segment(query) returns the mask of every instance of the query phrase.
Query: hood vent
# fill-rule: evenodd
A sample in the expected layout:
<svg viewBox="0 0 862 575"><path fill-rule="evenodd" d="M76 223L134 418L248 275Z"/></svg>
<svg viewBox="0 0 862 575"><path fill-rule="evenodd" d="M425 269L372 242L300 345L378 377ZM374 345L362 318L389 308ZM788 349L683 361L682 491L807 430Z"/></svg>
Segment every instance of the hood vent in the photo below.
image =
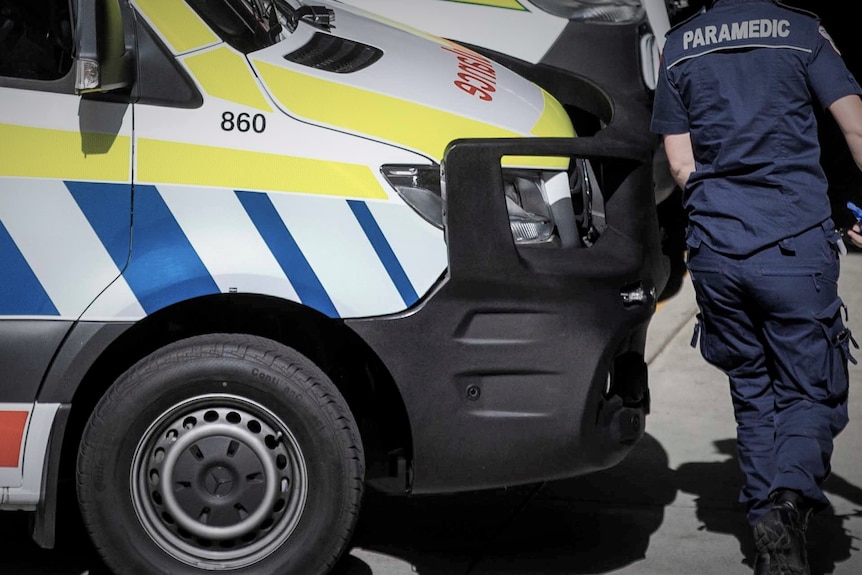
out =
<svg viewBox="0 0 862 575"><path fill-rule="evenodd" d="M371 65L382 57L383 53L380 49L350 40L322 33L315 33L311 40L303 47L283 57L287 60L302 65L325 71L337 73L352 73L363 69Z"/></svg>

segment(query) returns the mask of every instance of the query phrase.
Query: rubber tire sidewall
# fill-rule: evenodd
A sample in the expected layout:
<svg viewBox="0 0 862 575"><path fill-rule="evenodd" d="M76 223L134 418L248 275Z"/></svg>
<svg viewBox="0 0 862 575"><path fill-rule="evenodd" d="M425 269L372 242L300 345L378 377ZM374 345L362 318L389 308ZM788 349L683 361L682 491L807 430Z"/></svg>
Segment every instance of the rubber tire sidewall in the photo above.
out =
<svg viewBox="0 0 862 575"><path fill-rule="evenodd" d="M298 525L281 547L265 559L232 573L313 575L327 572L343 550L355 524L361 492L361 463L357 474L356 458L361 455L356 426L340 394L324 374L307 359L290 349L256 337L236 347L236 338L206 336L170 346L148 357L118 379L98 405L81 440L78 488L82 513L98 549L109 566L118 574L198 574L208 572L177 561L157 546L143 528L133 508L130 487L130 470L137 445L149 426L167 410L186 399L202 395L222 393L247 398L264 406L281 419L297 440L306 463L308 482L307 500ZM248 346L256 360L242 359L223 350ZM260 350L276 348L282 358L266 364L267 353Z"/></svg>

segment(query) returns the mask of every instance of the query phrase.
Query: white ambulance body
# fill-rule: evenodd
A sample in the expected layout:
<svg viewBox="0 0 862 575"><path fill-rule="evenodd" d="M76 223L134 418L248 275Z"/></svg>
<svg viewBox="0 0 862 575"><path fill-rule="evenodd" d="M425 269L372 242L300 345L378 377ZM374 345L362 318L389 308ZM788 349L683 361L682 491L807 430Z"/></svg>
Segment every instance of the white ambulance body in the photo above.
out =
<svg viewBox="0 0 862 575"><path fill-rule="evenodd" d="M643 346L662 273L645 157L626 142L576 137L562 106L544 90L471 50L334 2L247 0L9 0L0 14L0 509L32 511L35 541L54 546L57 507L76 498L87 528L109 567L117 573L327 573L349 542L366 483L394 492L417 494L485 488L581 474L618 463L641 436L648 402Z"/></svg>
<svg viewBox="0 0 862 575"><path fill-rule="evenodd" d="M677 292L685 274L684 253L685 215L682 210L681 193L673 180L661 139L649 131L653 96L658 75L660 55L672 17L689 6L689 0L339 0L344 3L462 44L511 69L549 91L567 110L579 135L592 135L600 131L607 131L653 152L653 187L663 234L663 250L668 257L670 278L661 298L669 297Z"/></svg>

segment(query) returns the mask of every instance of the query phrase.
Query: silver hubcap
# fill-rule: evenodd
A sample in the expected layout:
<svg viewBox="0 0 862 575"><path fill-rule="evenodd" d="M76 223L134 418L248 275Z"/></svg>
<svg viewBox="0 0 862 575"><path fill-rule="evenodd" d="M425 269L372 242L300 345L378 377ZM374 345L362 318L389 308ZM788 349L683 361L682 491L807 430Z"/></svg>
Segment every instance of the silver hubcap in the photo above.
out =
<svg viewBox="0 0 862 575"><path fill-rule="evenodd" d="M135 510L146 532L166 552L182 562L209 569L235 569L256 563L281 546L294 530L302 514L307 496L308 483L305 462L298 444L287 426L271 412L259 404L237 396L214 394L193 398L172 407L160 416L144 434L135 452L130 479Z"/></svg>

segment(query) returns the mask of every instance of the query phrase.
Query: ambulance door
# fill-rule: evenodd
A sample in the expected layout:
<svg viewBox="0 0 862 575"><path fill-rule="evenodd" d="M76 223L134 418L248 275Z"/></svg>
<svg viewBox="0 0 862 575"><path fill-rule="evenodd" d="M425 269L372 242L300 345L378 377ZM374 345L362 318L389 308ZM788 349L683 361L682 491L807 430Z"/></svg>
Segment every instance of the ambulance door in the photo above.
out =
<svg viewBox="0 0 862 575"><path fill-rule="evenodd" d="M74 31L72 0L2 0L0 14L0 487L18 487L38 493L44 451L57 405L34 404L40 383L52 356L71 327L88 310L93 318L110 320L126 311L109 305L93 309L93 302L121 273L129 253L131 202L131 106L119 96L112 101L75 94Z"/></svg>
<svg viewBox="0 0 862 575"><path fill-rule="evenodd" d="M265 95L244 55L224 42L189 5L181 0L132 0L136 12L141 59L138 86L142 92L135 105L135 161L134 238L127 278L146 313L153 313L172 304L214 294L238 291L264 293L296 301L300 299L250 215L256 208L265 210L269 198L254 191L281 186L291 174L283 170L279 144L283 145L287 117L277 112ZM208 3L213 18L230 16L228 3Z"/></svg>

